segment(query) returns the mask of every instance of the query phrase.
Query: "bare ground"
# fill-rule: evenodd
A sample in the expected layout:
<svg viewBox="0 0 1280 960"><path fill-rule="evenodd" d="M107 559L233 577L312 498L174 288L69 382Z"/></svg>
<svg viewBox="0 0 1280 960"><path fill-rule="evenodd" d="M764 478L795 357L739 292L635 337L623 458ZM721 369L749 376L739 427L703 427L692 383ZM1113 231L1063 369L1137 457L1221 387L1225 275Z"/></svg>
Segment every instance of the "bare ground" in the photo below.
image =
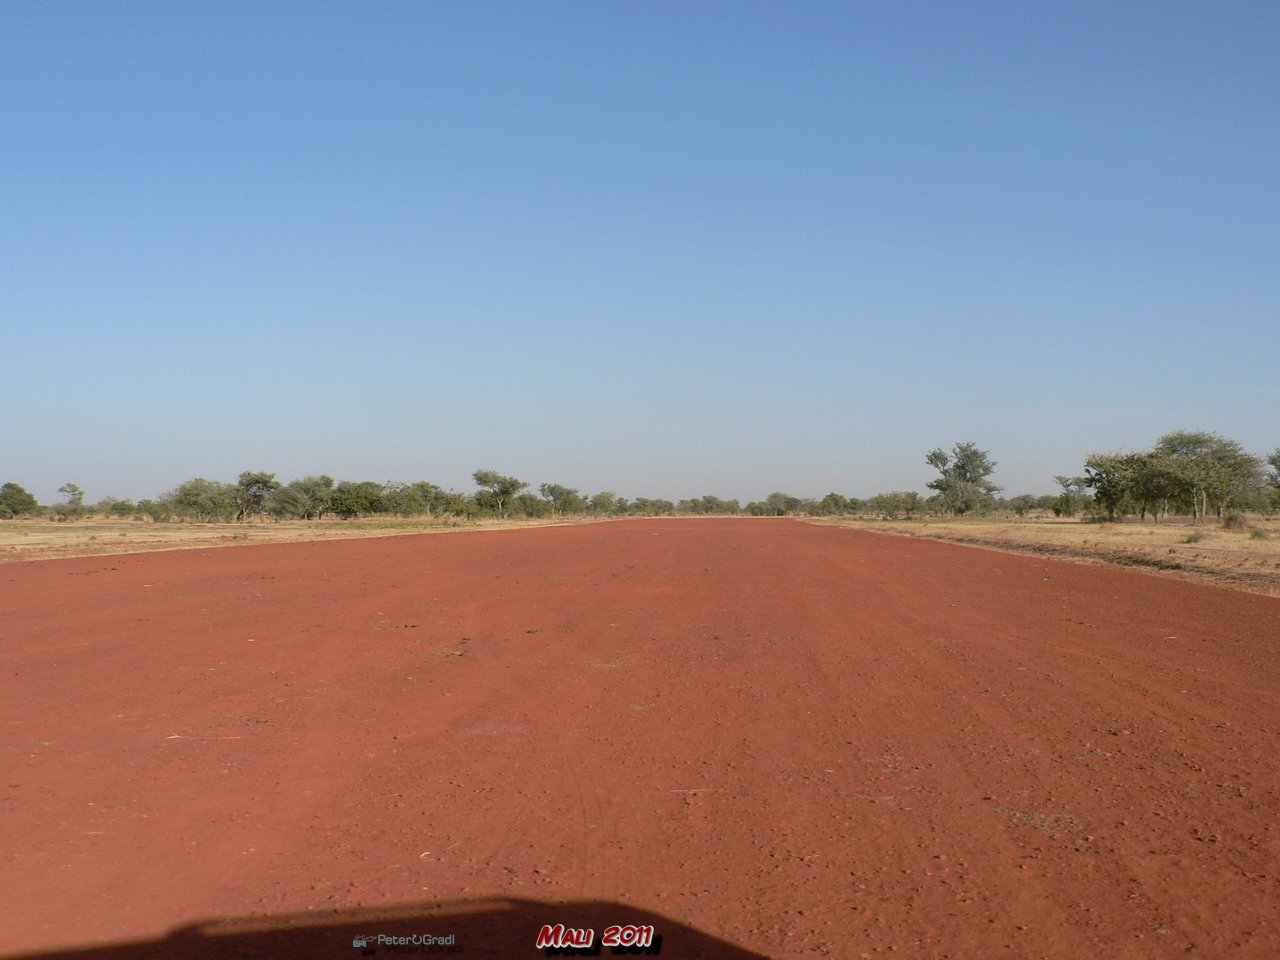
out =
<svg viewBox="0 0 1280 960"><path fill-rule="evenodd" d="M458 935L466 958L534 958L541 925L652 924L672 960L798 960L828 958L1272 958L1280 955L1280 766L1279 600L1111 568L787 521L720 520L632 521L444 537L400 537L11 563L0 572L0 954L47 960L211 960L361 956L352 940L377 933Z"/></svg>
<svg viewBox="0 0 1280 960"><path fill-rule="evenodd" d="M1181 518L1163 522L1099 524L1070 519L1035 519L1015 522L989 519L897 521L833 519L814 522L1077 561L1135 567L1164 575L1275 596L1280 594L1280 521L1253 517L1243 529L1225 529L1218 523L1193 524ZM93 518L70 522L39 520L0 521L0 564L19 561L284 542L302 542L447 532L508 529L600 521L596 518L561 517L552 520L462 521L450 519L380 518L348 520L218 523L155 522Z"/></svg>

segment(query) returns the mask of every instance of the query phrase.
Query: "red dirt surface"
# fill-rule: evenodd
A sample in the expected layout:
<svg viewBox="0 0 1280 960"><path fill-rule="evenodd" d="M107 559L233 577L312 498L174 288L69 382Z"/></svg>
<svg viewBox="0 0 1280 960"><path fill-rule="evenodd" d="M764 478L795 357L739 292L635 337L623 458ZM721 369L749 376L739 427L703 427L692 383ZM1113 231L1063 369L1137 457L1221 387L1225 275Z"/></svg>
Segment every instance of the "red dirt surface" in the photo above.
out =
<svg viewBox="0 0 1280 960"><path fill-rule="evenodd" d="M362 957L355 936L383 957L377 934L454 936L464 958L533 957L542 923L587 927L651 923L668 958L1107 958L1280 956L1280 741L1280 600L1102 568L788 521L638 520L534 530L245 547L11 564L0 572L0 953L12 957Z"/></svg>

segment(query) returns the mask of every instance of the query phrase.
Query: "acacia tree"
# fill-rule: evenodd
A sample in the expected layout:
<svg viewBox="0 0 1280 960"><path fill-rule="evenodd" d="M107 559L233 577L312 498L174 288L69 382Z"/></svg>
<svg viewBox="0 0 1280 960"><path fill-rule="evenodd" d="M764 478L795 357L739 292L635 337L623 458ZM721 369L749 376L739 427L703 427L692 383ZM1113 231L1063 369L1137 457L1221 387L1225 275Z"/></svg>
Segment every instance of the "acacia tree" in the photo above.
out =
<svg viewBox="0 0 1280 960"><path fill-rule="evenodd" d="M540 495L549 503L552 514L581 513L587 508L588 504L586 500L577 489L571 488L555 483L542 483L539 488Z"/></svg>
<svg viewBox="0 0 1280 960"><path fill-rule="evenodd" d="M626 501L620 498L612 491L599 491L589 500L589 507L593 512L605 514L612 514L626 509Z"/></svg>
<svg viewBox="0 0 1280 960"><path fill-rule="evenodd" d="M1220 518L1224 508L1245 499L1250 491L1262 487L1262 460L1245 452L1238 442L1204 431L1176 431L1160 437L1153 453L1167 474L1167 480L1175 495L1189 501L1194 520L1198 522L1206 517L1212 504Z"/></svg>
<svg viewBox="0 0 1280 960"><path fill-rule="evenodd" d="M1256 503L1265 486L1261 459L1246 452L1238 442L1227 438L1215 437L1209 452L1210 463L1206 488L1207 499L1215 507L1217 518L1222 519L1225 508L1240 508L1252 502Z"/></svg>
<svg viewBox="0 0 1280 960"><path fill-rule="evenodd" d="M1141 519L1145 520L1149 510L1157 523L1162 516L1167 514L1169 506L1184 485L1180 479L1174 463L1170 458L1156 451L1131 455L1128 482L1128 492L1138 507Z"/></svg>
<svg viewBox="0 0 1280 960"><path fill-rule="evenodd" d="M1089 484L1088 477L1058 475L1053 478L1063 492L1053 500L1051 508L1056 516L1062 516L1073 517L1077 511L1083 507L1087 499L1085 491Z"/></svg>
<svg viewBox="0 0 1280 960"><path fill-rule="evenodd" d="M426 481L419 481L412 484L411 488L419 499L427 516L447 512L446 494L444 490L436 484Z"/></svg>
<svg viewBox="0 0 1280 960"><path fill-rule="evenodd" d="M498 474L495 470L479 469L473 473L474 482L484 490L483 498L492 503L499 517L505 516L505 507L508 502L527 487L528 483L515 478Z"/></svg>
<svg viewBox="0 0 1280 960"><path fill-rule="evenodd" d="M522 515L528 518L534 518L547 516L552 512L550 502L531 491L525 491L514 496L510 501L511 515Z"/></svg>
<svg viewBox="0 0 1280 960"><path fill-rule="evenodd" d="M238 507L237 487L204 478L194 478L181 484L173 491L165 495L164 499L176 512L194 517L197 521L228 520L235 514Z"/></svg>
<svg viewBox="0 0 1280 960"><path fill-rule="evenodd" d="M383 512L404 516L411 516L423 514L428 512L427 504L416 486L397 482L389 482L383 485L382 498L382 506Z"/></svg>
<svg viewBox="0 0 1280 960"><path fill-rule="evenodd" d="M249 516L263 511L272 493L280 488L281 484L275 480L275 473L245 471L239 475L236 488L236 497L239 507L237 520L244 520Z"/></svg>
<svg viewBox="0 0 1280 960"><path fill-rule="evenodd" d="M327 475L310 475L301 479L292 481L289 486L295 490L304 504L302 516L307 519L322 519L325 513L331 511L335 489L333 479Z"/></svg>
<svg viewBox="0 0 1280 960"><path fill-rule="evenodd" d="M1208 454L1215 435L1206 432L1176 431L1160 437L1153 452L1167 467L1177 497L1189 502L1195 523L1199 521L1207 511L1209 472Z"/></svg>
<svg viewBox="0 0 1280 960"><path fill-rule="evenodd" d="M273 517L277 519L301 519L307 517L309 505L306 498L295 485L296 481L272 491L267 501L266 510Z"/></svg>
<svg viewBox="0 0 1280 960"><path fill-rule="evenodd" d="M849 500L844 496L834 492L830 492L817 503L817 515L824 515L843 514L850 512Z"/></svg>
<svg viewBox="0 0 1280 960"><path fill-rule="evenodd" d="M1128 510L1137 509L1144 520L1149 510L1157 520L1173 506L1190 512L1194 522L1201 522L1213 508L1220 519L1227 508L1260 503L1265 485L1261 459L1245 452L1238 442L1208 432L1176 431L1161 437L1151 451L1122 454L1090 454L1085 463L1089 486L1093 488L1096 502L1107 510L1110 519Z"/></svg>
<svg viewBox="0 0 1280 960"><path fill-rule="evenodd" d="M675 504L666 499L654 499L638 497L627 508L630 513L644 515L663 515L675 513ZM751 505L747 505L749 510Z"/></svg>
<svg viewBox="0 0 1280 960"><path fill-rule="evenodd" d="M76 484L70 482L61 486L58 491L66 497L66 506L73 512L79 512L83 505L85 493L83 489Z"/></svg>
<svg viewBox="0 0 1280 960"><path fill-rule="evenodd" d="M980 450L973 442L957 443L949 454L937 447L927 455L926 462L939 471L940 477L926 483L929 488L938 491L944 510L959 515L991 506L995 495L1002 488L989 481L997 462L991 460L987 451Z"/></svg>
<svg viewBox="0 0 1280 960"><path fill-rule="evenodd" d="M340 481L334 490L331 501L331 508L334 513L345 519L355 518L363 514L384 512L384 485L371 481L356 482Z"/></svg>
<svg viewBox="0 0 1280 960"><path fill-rule="evenodd" d="M1114 521L1129 497L1134 484L1134 478L1140 455L1130 454L1092 454L1085 460L1085 471L1088 484L1093 490L1095 503L1107 510L1109 520Z"/></svg>
<svg viewBox="0 0 1280 960"><path fill-rule="evenodd" d="M899 515L904 515L910 520L914 512L918 510L921 504L919 494L913 491L891 491L886 493L876 495L870 499L869 504L872 509L886 518L892 520L898 519Z"/></svg>

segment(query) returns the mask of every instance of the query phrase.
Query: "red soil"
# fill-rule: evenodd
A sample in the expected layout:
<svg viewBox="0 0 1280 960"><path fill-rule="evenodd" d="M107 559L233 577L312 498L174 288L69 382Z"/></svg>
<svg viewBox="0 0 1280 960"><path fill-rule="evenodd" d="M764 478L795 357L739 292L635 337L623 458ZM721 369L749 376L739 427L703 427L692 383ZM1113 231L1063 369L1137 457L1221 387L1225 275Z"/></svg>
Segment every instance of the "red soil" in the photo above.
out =
<svg viewBox="0 0 1280 960"><path fill-rule="evenodd" d="M5 956L173 957L359 957L355 935L454 933L464 958L532 957L542 923L603 929L610 923L652 923L668 958L928 957L1280 957L1280 600L1115 570L787 521L653 520L516 531L246 547L14 564L0 568L0 947Z"/></svg>

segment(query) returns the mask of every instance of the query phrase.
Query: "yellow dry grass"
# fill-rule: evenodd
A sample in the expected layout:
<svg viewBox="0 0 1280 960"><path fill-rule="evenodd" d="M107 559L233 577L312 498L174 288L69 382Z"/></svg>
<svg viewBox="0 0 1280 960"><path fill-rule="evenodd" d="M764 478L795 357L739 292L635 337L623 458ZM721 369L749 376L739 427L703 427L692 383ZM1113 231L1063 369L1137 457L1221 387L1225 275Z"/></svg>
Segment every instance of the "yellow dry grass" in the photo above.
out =
<svg viewBox="0 0 1280 960"><path fill-rule="evenodd" d="M1077 519L1042 518L1013 521L991 519L895 521L840 520L826 521L887 533L936 539L1007 551L1030 553L1086 562L1097 562L1131 566L1162 574L1223 585L1269 595L1280 595L1280 521L1253 516L1242 529L1227 529L1215 522L1196 524L1182 518L1160 522L1085 523Z"/></svg>
<svg viewBox="0 0 1280 960"><path fill-rule="evenodd" d="M498 520L464 521L420 518L379 518L375 519L225 523L155 522L123 519L89 518L63 522L35 519L0 520L0 563L32 560L200 548L259 543L308 541L476 530L490 530L584 521L576 519L502 521Z"/></svg>

